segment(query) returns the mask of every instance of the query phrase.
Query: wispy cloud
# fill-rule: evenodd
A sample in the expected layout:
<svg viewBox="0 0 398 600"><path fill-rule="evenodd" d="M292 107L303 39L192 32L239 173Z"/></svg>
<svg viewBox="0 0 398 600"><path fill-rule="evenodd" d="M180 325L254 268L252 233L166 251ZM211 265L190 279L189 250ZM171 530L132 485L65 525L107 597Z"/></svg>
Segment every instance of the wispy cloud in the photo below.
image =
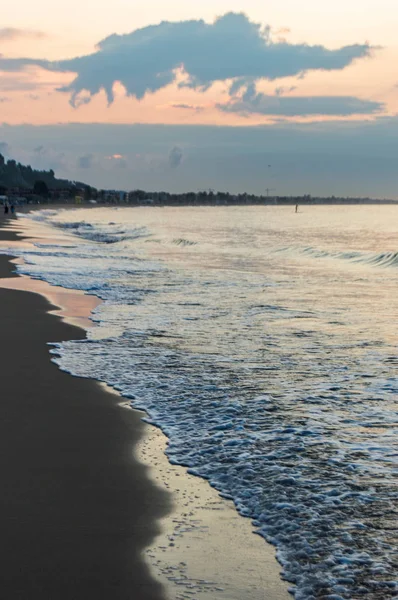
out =
<svg viewBox="0 0 398 600"><path fill-rule="evenodd" d="M297 89L297 86L291 86L287 88L282 86L275 88L275 95L277 96L281 96L294 91Z"/></svg>
<svg viewBox="0 0 398 600"><path fill-rule="evenodd" d="M78 170L79 169L90 169L93 167L94 159L94 155L92 154L87 154L77 158L77 162L76 160Z"/></svg>
<svg viewBox="0 0 398 600"><path fill-rule="evenodd" d="M172 108L176 109L185 110L189 110L197 112L201 112L206 108L202 105L199 105L183 103L176 103L171 105Z"/></svg>
<svg viewBox="0 0 398 600"><path fill-rule="evenodd" d="M384 104L349 96L292 96L286 97L279 95L272 96L260 93L257 93L253 96L248 98L244 96L226 103L217 105L220 110L231 113L237 113L245 116L249 116L253 114L261 115L295 117L304 116L346 116L380 113L384 108Z"/></svg>
<svg viewBox="0 0 398 600"><path fill-rule="evenodd" d="M169 154L169 158L168 159L169 165L171 168L175 168L179 167L183 159L183 152L181 148L177 146L176 146L174 147L173 147Z"/></svg>
<svg viewBox="0 0 398 600"><path fill-rule="evenodd" d="M4 28L0 28L0 42L6 42L13 41L21 39L31 39L35 40L42 39L48 37L46 33L40 31L28 29L23 29L8 27Z"/></svg>
<svg viewBox="0 0 398 600"><path fill-rule="evenodd" d="M186 79L178 85L202 91L206 90L216 82L232 82L231 94L262 79L273 80L290 76L301 76L308 71L324 70L328 71L344 69L356 60L369 56L373 48L368 44L355 44L331 50L321 45L295 44L273 40L270 27L253 22L244 14L228 13L209 24L201 20L166 22L136 30L126 35L113 34L99 43L95 53L67 60L55 62L25 58L15 59L0 58L0 71L17 71L33 65L52 71L77 73L76 78L71 83L59 90L70 94L72 106L78 106L83 93L84 102L104 89L110 104L114 101L114 84L119 81L124 87L127 95L140 99L178 81L179 75L182 71Z"/></svg>

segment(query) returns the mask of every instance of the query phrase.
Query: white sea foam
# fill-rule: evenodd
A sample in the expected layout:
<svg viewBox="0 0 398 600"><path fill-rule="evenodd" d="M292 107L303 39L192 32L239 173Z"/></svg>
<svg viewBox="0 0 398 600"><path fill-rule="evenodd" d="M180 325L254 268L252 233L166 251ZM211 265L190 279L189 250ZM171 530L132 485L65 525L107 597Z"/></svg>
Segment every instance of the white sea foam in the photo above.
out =
<svg viewBox="0 0 398 600"><path fill-rule="evenodd" d="M253 529L277 547L278 556L297 600L351 598L386 599L398 594L396 575L396 526L398 493L394 483L398 464L396 350L386 333L393 323L381 313L387 306L379 299L377 323L369 323L381 279L361 273L354 291L369 294L372 304L353 303L352 272L336 271L325 274L321 263L304 263L291 269L284 258L267 259L267 276L257 264L252 247L246 248L245 232L235 220L233 246L242 237L238 258L220 243L223 262L208 249L209 238L196 233L195 243L178 243L192 238L183 227L177 236L175 217L169 228L158 222L155 228L156 250L148 255L142 242L151 241L151 228L139 222L140 213L128 213L135 226L120 222L120 215L91 211L84 221L65 221L66 216L48 212L34 216L68 232L68 244L61 247L46 244L18 252L26 261L18 270L56 285L93 292L105 301L93 315L100 325L86 339L54 345L54 361L64 370L77 376L97 378L119 390L136 407L146 410L150 422L162 428L171 441L167 451L170 461L187 466L190 472L206 479L226 497L233 499L239 512L253 520ZM70 244L70 233L79 238L77 244ZM173 260L168 258L168 245L173 248ZM275 246L267 255L278 256ZM391 279L383 279L386 291Z"/></svg>

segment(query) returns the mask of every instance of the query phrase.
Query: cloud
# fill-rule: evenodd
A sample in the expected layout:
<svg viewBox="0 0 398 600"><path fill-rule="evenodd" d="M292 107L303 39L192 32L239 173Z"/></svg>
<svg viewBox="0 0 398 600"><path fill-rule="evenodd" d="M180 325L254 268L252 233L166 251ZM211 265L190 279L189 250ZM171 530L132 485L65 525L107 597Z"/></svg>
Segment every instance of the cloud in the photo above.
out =
<svg viewBox="0 0 398 600"><path fill-rule="evenodd" d="M166 22L136 30L126 35L113 34L100 42L95 53L57 62L27 58L13 59L0 58L0 70L9 71L23 70L28 66L35 65L51 71L76 73L76 77L71 83L59 90L70 94L72 106L77 106L82 92L89 98L104 90L110 105L114 100L114 84L119 81L124 87L127 95L140 99L176 82L181 71L185 74L185 80L179 85L203 91L216 82L239 81L238 89L260 79L274 80L290 76L299 76L308 71L319 70L342 70L355 60L369 56L373 49L367 44L355 44L331 50L321 45L290 44L285 41L273 41L270 26L264 27L250 20L245 14L228 13L209 24L201 20Z"/></svg>
<svg viewBox="0 0 398 600"><path fill-rule="evenodd" d="M284 35L289 34L291 33L291 29L288 27L282 27L276 30L275 29L275 34L278 35Z"/></svg>
<svg viewBox="0 0 398 600"><path fill-rule="evenodd" d="M24 154L21 158L21 162L25 163L32 163L32 167L40 169L47 169L60 170L64 172L68 170L66 155L64 151L61 151L53 147L51 141L49 145L40 144L33 148L33 153L26 154L26 150Z"/></svg>
<svg viewBox="0 0 398 600"><path fill-rule="evenodd" d="M7 72L15 73L23 71L30 67L39 67L45 69L49 71L62 71L62 69L56 67L57 63L52 63L51 61L39 59L21 58L6 58L0 54L0 71Z"/></svg>
<svg viewBox="0 0 398 600"><path fill-rule="evenodd" d="M94 158L93 154L88 154L78 157L77 162L77 168L82 169L91 169L93 165L93 162Z"/></svg>
<svg viewBox="0 0 398 600"><path fill-rule="evenodd" d="M172 104L171 107L175 109L190 110L194 111L199 112L203 111L205 107L202 105L195 105L183 103L179 103L175 104Z"/></svg>
<svg viewBox="0 0 398 600"><path fill-rule="evenodd" d="M9 156L10 154L11 149L8 143L4 142L0 142L0 154Z"/></svg>
<svg viewBox="0 0 398 600"><path fill-rule="evenodd" d="M181 148L176 146L174 147L173 147L169 154L168 161L169 165L171 168L175 168L179 167L182 161L183 157L183 152Z"/></svg>
<svg viewBox="0 0 398 600"><path fill-rule="evenodd" d="M281 93L274 96L256 92L253 96L250 91L243 94L241 99L234 99L229 102L216 105L220 110L230 113L237 113L244 116L249 116L253 114L275 116L297 117L304 116L347 116L368 114L372 114L381 112L385 106L379 102L364 100L355 97L347 96L312 96L308 97L304 96L288 97L281 96Z"/></svg>
<svg viewBox="0 0 398 600"><path fill-rule="evenodd" d="M114 167L115 167L119 169L125 169L129 166L123 155L118 153L115 153L111 155L106 157L106 160L110 162L113 168Z"/></svg>
<svg viewBox="0 0 398 600"><path fill-rule="evenodd" d="M91 96L86 94L82 94L75 98L75 99L73 104L75 108L89 104L91 100Z"/></svg>
<svg viewBox="0 0 398 600"><path fill-rule="evenodd" d="M207 188L217 189L234 193L243 192L264 194L264 187L276 188L278 194L343 195L385 197L397 197L398 117L381 117L351 121L277 124L262 126L160 125L95 124L23 125L16 126L0 125L0 140L12 145L12 157L21 162L39 168L54 168L58 176L70 179L80 179L99 188L163 190L183 192ZM177 171L167 164L171 148L189 148ZM95 156L92 168L82 172L77 169L76 158L89 153ZM122 155L128 164L128 169L119 169L118 160L107 160L107 156ZM264 182L264 165L272 164L267 183ZM38 155L32 150L41 145L43 149Z"/></svg>
<svg viewBox="0 0 398 600"><path fill-rule="evenodd" d="M36 40L45 38L48 36L43 32L35 30L14 28L9 27L7 28L0 28L0 42L5 42L14 41L20 39L34 39Z"/></svg>
<svg viewBox="0 0 398 600"><path fill-rule="evenodd" d="M282 86L275 88L275 95L277 96L281 96L285 94L290 93L296 90L297 88L297 86L291 86L287 88Z"/></svg>

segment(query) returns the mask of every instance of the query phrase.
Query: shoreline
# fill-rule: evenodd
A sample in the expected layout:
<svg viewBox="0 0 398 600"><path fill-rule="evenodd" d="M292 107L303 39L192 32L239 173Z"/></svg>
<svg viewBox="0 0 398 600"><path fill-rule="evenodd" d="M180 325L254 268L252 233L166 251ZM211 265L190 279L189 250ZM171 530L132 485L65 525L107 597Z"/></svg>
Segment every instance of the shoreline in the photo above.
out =
<svg viewBox="0 0 398 600"><path fill-rule="evenodd" d="M275 549L258 536L254 535L250 520L240 516L231 502L223 499L206 481L187 474L186 469L169 463L164 451L168 441L160 430L141 421L142 432L139 441L135 440L133 452L135 463L143 467L152 484L161 492L171 496L172 507L156 516L157 532L141 550L144 554L151 577L162 585L164 599L173 600L196 597L205 600L240 600L244 598L248 600L285 600L291 597L288 593L288 585L280 579L280 567L275 558ZM52 303L63 308L50 311L65 321L86 329L91 325L88 315L101 301L80 292L55 287L28 277L14 275L13 281L0 281L0 288L13 288L43 295ZM118 393L97 382L90 381L118 406L124 419L129 420L131 415L141 420L145 414L135 409L126 411L119 408L130 406ZM15 220L8 229L0 231L5 231L6 241L29 239L22 233L21 238L16 235ZM82 381L67 374L62 374L73 380ZM142 598L133 593L131 589L131 598ZM80 310L80 314L76 316L76 309Z"/></svg>
<svg viewBox="0 0 398 600"><path fill-rule="evenodd" d="M59 317L48 312L56 308L37 293L0 289L2 359L0 421L1 475L3 493L0 497L0 512L2 572L1 594L9 600L35 597L65 599L119 599L160 600L164 598L161 585L152 578L142 556L143 551L159 532L158 518L171 509L171 497L151 481L146 468L133 458L133 449L143 434L144 427L139 416L130 411L127 419L113 395L107 392L95 381L79 379L62 372L50 359L48 341L85 338L85 331L62 321ZM0 256L0 278L15 277L9 256Z"/></svg>

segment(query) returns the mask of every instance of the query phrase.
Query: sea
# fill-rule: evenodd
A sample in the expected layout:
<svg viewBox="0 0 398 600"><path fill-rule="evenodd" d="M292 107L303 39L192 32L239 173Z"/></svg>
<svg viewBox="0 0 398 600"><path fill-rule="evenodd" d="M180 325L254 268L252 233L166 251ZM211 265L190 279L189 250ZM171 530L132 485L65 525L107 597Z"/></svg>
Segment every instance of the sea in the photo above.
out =
<svg viewBox="0 0 398 600"><path fill-rule="evenodd" d="M47 239L30 247L12 248L12 253L24 258L17 271L61 287L83 290L104 300L91 316L98 326L89 330L87 339L51 345L52 360L71 375L104 381L146 414L146 420L162 429L169 440L167 455L171 463L182 465L233 501L237 511L252 522L253 531L275 546L278 559L296 600L386 599L398 597L398 206L301 206L297 215L292 207L265 206L205 207L108 207L72 210L43 210L20 216L45 230Z"/></svg>

